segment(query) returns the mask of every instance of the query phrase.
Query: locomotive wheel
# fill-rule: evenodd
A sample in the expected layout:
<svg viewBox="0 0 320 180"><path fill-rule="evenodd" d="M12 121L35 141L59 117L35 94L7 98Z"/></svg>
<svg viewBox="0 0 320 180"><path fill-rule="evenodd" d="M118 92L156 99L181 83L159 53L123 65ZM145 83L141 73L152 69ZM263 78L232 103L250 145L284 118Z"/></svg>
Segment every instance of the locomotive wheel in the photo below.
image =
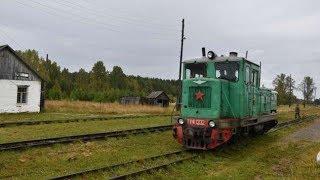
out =
<svg viewBox="0 0 320 180"><path fill-rule="evenodd" d="M238 128L234 130L236 131L235 134L233 134L229 142L229 144L234 144L238 143L241 138L241 136L242 128Z"/></svg>

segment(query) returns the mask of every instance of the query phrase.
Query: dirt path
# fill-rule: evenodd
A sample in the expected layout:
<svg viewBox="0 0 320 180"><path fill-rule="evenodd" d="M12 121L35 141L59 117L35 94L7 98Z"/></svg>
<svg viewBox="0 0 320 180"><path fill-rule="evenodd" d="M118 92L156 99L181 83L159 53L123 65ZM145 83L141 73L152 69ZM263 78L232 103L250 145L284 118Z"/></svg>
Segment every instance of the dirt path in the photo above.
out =
<svg viewBox="0 0 320 180"><path fill-rule="evenodd" d="M314 123L309 126L299 130L296 132L292 134L288 137L287 136L286 140L295 141L305 140L307 141L320 142L320 119L316 120L315 119Z"/></svg>

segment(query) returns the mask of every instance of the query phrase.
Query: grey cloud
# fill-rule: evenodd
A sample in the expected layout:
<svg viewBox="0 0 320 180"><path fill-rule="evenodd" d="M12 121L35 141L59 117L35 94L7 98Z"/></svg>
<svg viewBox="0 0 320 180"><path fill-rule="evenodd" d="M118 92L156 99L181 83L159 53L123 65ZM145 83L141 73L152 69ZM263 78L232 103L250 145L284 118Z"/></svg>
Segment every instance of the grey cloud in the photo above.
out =
<svg viewBox="0 0 320 180"><path fill-rule="evenodd" d="M318 68L320 64L320 35L317 31L320 27L319 1L313 0L304 1L296 0L285 0L281 1L269 0L245 0L241 1L231 0L222 1L214 0L203 0L199 1L183 0L174 1L170 0L155 1L145 0L134 0L130 1L120 0L105 1L101 0L67 0L90 9L94 9L95 14L79 9L61 5L66 0L34 0L48 6L62 9L63 13L58 13L45 8L33 8L27 7L10 0L3 0L0 7L1 28L25 48L39 49L41 56L48 52L51 58L57 60L59 64L75 72L81 67L89 70L97 60L103 60L109 70L115 65L121 65L127 74L166 78L177 78L179 52L180 24L181 18L186 18L186 37L184 53L184 59L201 56L201 47L206 47L220 54L226 54L230 51L238 51L243 57L247 49L249 53L249 58L256 63L262 62L263 67L262 76L264 86L271 87L273 78L280 73L292 74L297 82L301 81L304 75L312 76L318 85L320 80ZM0 32L0 44L9 43L15 48L20 49L17 45ZM28 0L18 0L26 4L33 4ZM119 32L111 32L108 28L114 29ZM49 15L49 11L56 16Z"/></svg>

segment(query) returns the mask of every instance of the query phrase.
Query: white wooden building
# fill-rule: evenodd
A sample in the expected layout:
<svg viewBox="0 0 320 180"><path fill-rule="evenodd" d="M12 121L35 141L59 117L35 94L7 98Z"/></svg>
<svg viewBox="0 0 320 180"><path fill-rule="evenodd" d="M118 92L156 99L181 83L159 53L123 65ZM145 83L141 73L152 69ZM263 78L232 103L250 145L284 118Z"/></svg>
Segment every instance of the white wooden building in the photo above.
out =
<svg viewBox="0 0 320 180"><path fill-rule="evenodd" d="M5 46L0 46L0 113L8 113L31 112L40 112L44 105L43 90L43 80L39 74L34 70L8 45L3 45Z"/></svg>

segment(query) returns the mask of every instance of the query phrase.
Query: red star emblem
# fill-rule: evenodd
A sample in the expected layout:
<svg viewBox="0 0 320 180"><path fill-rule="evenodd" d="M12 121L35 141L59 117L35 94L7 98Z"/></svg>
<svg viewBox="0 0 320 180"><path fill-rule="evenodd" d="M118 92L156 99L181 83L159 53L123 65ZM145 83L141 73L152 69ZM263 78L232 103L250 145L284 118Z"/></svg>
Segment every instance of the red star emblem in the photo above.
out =
<svg viewBox="0 0 320 180"><path fill-rule="evenodd" d="M200 100L203 101L203 97L206 95L200 91L199 90L196 94L195 92L195 96L196 100Z"/></svg>

